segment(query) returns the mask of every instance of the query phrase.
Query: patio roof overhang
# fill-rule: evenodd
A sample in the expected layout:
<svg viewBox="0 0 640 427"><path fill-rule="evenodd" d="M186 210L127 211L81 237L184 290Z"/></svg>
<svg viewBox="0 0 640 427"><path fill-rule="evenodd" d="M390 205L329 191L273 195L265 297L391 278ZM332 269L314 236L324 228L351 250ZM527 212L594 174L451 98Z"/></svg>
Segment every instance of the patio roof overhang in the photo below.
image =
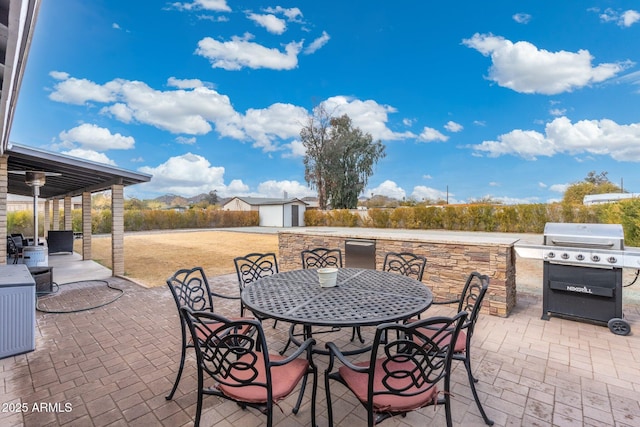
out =
<svg viewBox="0 0 640 427"><path fill-rule="evenodd" d="M131 171L100 163L94 162L30 147L14 144L10 144L4 153L8 156L8 193L18 195L29 196L33 195L33 188L26 184L24 174L12 173L17 172L35 171L54 172L61 175L47 176L45 185L40 188L40 197L46 199L80 196L84 192L97 192L110 189L112 185L120 185L127 186L147 182L151 179L151 175Z"/></svg>

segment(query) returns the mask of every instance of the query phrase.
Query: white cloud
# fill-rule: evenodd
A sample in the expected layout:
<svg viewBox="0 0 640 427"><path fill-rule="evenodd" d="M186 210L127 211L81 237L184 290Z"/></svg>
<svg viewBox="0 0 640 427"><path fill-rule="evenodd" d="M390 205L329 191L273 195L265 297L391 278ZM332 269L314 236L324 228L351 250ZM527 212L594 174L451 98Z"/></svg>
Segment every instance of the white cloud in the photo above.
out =
<svg viewBox="0 0 640 427"><path fill-rule="evenodd" d="M549 187L550 192L551 191L560 193L564 193L570 185L571 184L554 184Z"/></svg>
<svg viewBox="0 0 640 427"><path fill-rule="evenodd" d="M500 183L492 181L493 182L489 182L489 186L495 187L499 187L500 185Z"/></svg>
<svg viewBox="0 0 640 427"><path fill-rule="evenodd" d="M611 8L606 8L599 16L602 22L614 22L618 26L627 28L639 21L640 21L640 12L633 10L627 10L621 13L618 11ZM588 10L599 13L600 10L597 8L593 8Z"/></svg>
<svg viewBox="0 0 640 427"><path fill-rule="evenodd" d="M430 187L424 186L415 186L411 195L415 199L419 201L423 200L433 200L431 201L446 200L449 196L449 203L456 203L455 199L451 198L456 194L451 193L447 194L447 192L435 189Z"/></svg>
<svg viewBox="0 0 640 427"><path fill-rule="evenodd" d="M167 85L171 87L175 87L181 89L190 89L207 86L200 80L198 79L179 79L175 77L170 77L167 81Z"/></svg>
<svg viewBox="0 0 640 427"><path fill-rule="evenodd" d="M264 14L248 13L247 16L248 19L254 22L258 25L266 29L270 33L279 35L284 33L287 29L285 20L279 18L272 14Z"/></svg>
<svg viewBox="0 0 640 427"><path fill-rule="evenodd" d="M533 17L529 14L525 13L517 13L512 16L512 17L515 22L522 24L528 24L532 18Z"/></svg>
<svg viewBox="0 0 640 427"><path fill-rule="evenodd" d="M179 136L175 138L176 142L177 142L180 144L188 145L192 145L196 143L196 138L194 137L187 137Z"/></svg>
<svg viewBox="0 0 640 427"><path fill-rule="evenodd" d="M208 160L201 156L190 153L169 158L166 162L155 167L146 166L139 168L139 171L153 175L151 182L140 184L141 190L166 194L178 194L188 197L216 190L220 196L228 196L227 187L224 183L225 168L212 166ZM233 185L237 188L242 186L241 182L237 182Z"/></svg>
<svg viewBox="0 0 640 427"><path fill-rule="evenodd" d="M77 148L62 152L62 154L86 160L109 165L116 166L116 163L103 153L100 153L94 150Z"/></svg>
<svg viewBox="0 0 640 427"><path fill-rule="evenodd" d="M622 14L621 18L621 22L622 26L627 27L629 27L639 21L640 21L640 14L638 11L632 10L627 10Z"/></svg>
<svg viewBox="0 0 640 427"><path fill-rule="evenodd" d="M521 41L514 43L501 37L485 34L476 33L469 39L464 39L463 44L476 50L486 56L490 56L492 61L488 78L502 86L521 93L538 93L550 95L572 91L594 83L601 82L610 78L632 65L629 61L624 62L600 64L594 67L592 63L593 58L589 51L582 49L575 53L566 51L551 52L537 47L529 42Z"/></svg>
<svg viewBox="0 0 640 427"><path fill-rule="evenodd" d="M230 12L231 8L227 4L227 0L195 0L190 3L173 2L171 6L179 10L184 10L188 11L195 10L206 10L220 12Z"/></svg>
<svg viewBox="0 0 640 427"><path fill-rule="evenodd" d="M366 196L370 196L371 194L384 196L389 197L400 200L406 197L406 192L393 181L389 180L386 180L374 188L367 189L363 192Z"/></svg>
<svg viewBox="0 0 640 427"><path fill-rule="evenodd" d="M49 74L51 77L57 80L66 80L70 77L68 73L64 72L56 71L51 71Z"/></svg>
<svg viewBox="0 0 640 427"><path fill-rule="evenodd" d="M298 198L309 197L314 197L318 194L305 185L295 181L284 180L282 181L269 180L259 184L257 190L260 195L264 197L270 197L277 198L282 197L286 191L288 198L294 197Z"/></svg>
<svg viewBox="0 0 640 427"><path fill-rule="evenodd" d="M284 8L280 6L276 6L275 8L270 7L264 9L265 12L270 13L277 14L281 14L285 16L289 22L293 22L302 23L302 19L303 15L300 9L296 7L292 8Z"/></svg>
<svg viewBox="0 0 640 427"><path fill-rule="evenodd" d="M363 132L370 133L374 140L380 140L387 141L413 138L416 136L411 132L395 132L387 127L388 117L388 113L395 113L396 109L387 105L382 105L373 100L368 100L364 101L344 96L336 96L328 98L320 104L333 116L341 116L346 114L351 118L353 125L360 128Z"/></svg>
<svg viewBox="0 0 640 427"><path fill-rule="evenodd" d="M554 116L561 116L565 114L566 113L566 109L556 108L552 108L554 109L549 110L549 114L553 115Z"/></svg>
<svg viewBox="0 0 640 427"><path fill-rule="evenodd" d="M438 141L445 142L450 138L437 130L429 127L425 127L421 133L418 137L419 141L428 142Z"/></svg>
<svg viewBox="0 0 640 427"><path fill-rule="evenodd" d="M461 131L465 128L462 125L452 121L450 121L443 127L448 131L454 133L456 133Z"/></svg>
<svg viewBox="0 0 640 427"><path fill-rule="evenodd" d="M305 48L303 53L306 54L311 54L315 52L327 44L330 39L330 38L329 34L325 31L323 31L322 35L315 39L310 45Z"/></svg>
<svg viewBox="0 0 640 427"><path fill-rule="evenodd" d="M64 142L76 143L86 149L100 150L119 149L130 149L134 148L135 140L132 136L124 136L119 133L112 134L109 129L103 128L93 124L86 123L66 131L62 131L59 135L60 139Z"/></svg>
<svg viewBox="0 0 640 427"><path fill-rule="evenodd" d="M537 156L552 156L559 153L574 155L578 154L607 155L616 160L621 161L640 162L640 123L634 123L627 125L621 125L609 119L597 120L584 120L574 123L565 117L559 117L546 125L545 134L535 131L525 131L518 129L499 136L497 141L485 141L478 145L471 146L475 151L487 153L491 157L509 154L531 160L535 160Z"/></svg>
<svg viewBox="0 0 640 427"><path fill-rule="evenodd" d="M120 25L114 22L113 24L112 22L112 28L115 29L119 30L121 29Z"/></svg>
<svg viewBox="0 0 640 427"><path fill-rule="evenodd" d="M269 48L250 41L254 37L249 33L245 33L242 37L233 36L230 41L220 42L210 37L206 37L199 41L195 53L209 59L213 68L221 68L227 70L239 70L246 67L254 69L264 68L278 70L288 70L296 68L298 63L298 55L302 46L302 42L291 42L284 46L284 53L275 48Z"/></svg>
<svg viewBox="0 0 640 427"><path fill-rule="evenodd" d="M300 157L304 157L306 154L306 149L300 140L295 140L290 143L285 145L289 148L289 153L283 155L283 157L291 158Z"/></svg>
<svg viewBox="0 0 640 427"><path fill-rule="evenodd" d="M540 198L536 197L517 198L506 196L499 196L487 195L486 198L500 202L505 205L527 204L538 203Z"/></svg>
<svg viewBox="0 0 640 427"><path fill-rule="evenodd" d="M426 179L432 179L434 178L430 175L428 174L426 174L421 178Z"/></svg>
<svg viewBox="0 0 640 427"><path fill-rule="evenodd" d="M473 123L474 125L484 127L486 126L486 121L478 120L474 120Z"/></svg>
<svg viewBox="0 0 640 427"><path fill-rule="evenodd" d="M538 186L541 188L546 188L548 187L547 184L546 184L542 182L538 182Z"/></svg>
<svg viewBox="0 0 640 427"><path fill-rule="evenodd" d="M61 81L54 86L54 91L50 93L49 98L54 101L72 104L81 105L91 101L104 103L115 101L115 94L119 88L119 82L115 80L104 85L100 85L85 79L79 79L71 77L66 73L60 72L55 72L55 74L49 73L55 78Z"/></svg>
<svg viewBox="0 0 640 427"><path fill-rule="evenodd" d="M244 131L248 137L254 141L254 146L262 148L265 151L275 151L277 145L275 141L278 139L287 139L299 136L301 128L305 122L308 114L304 108L295 106L291 104L276 103L265 109L248 109L242 120L242 124Z"/></svg>

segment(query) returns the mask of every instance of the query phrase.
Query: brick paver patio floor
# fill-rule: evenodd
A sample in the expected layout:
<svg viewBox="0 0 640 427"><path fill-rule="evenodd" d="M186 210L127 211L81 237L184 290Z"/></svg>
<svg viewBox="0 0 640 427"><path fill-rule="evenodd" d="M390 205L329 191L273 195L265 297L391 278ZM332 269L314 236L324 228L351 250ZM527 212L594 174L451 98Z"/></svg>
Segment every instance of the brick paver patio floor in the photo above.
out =
<svg viewBox="0 0 640 427"><path fill-rule="evenodd" d="M179 359L180 338L177 311L167 287L147 289L122 279L112 278L108 281L126 292L114 303L96 309L68 314L37 313L37 350L0 360L0 426L157 426L187 426L193 423L196 398L195 356L190 352L181 383L172 401L164 400L174 381ZM517 308L508 318L481 315L473 345L473 363L479 382L477 386L486 410L497 426L640 426L640 305L624 306L625 317L632 324L632 336L615 336L605 327L557 318L541 321L541 297L529 294L519 294ZM205 397L202 426L257 426L266 423L263 415L215 397ZM452 386L454 423L461 426L484 425L470 393L464 366L455 363ZM62 311L74 307L89 307L93 296L107 300L117 292L95 283L64 288L57 300L41 300L41 305ZM340 426L356 427L365 425L365 412L352 395L337 383L333 389L335 421ZM446 425L442 408L428 407L409 415L385 421L384 426ZM295 398L285 400L275 412L276 426L310 426L309 392L298 415L290 414ZM281 349L287 335L287 324L279 323L276 330L268 320L265 324L272 352ZM318 355L319 383L317 425L327 425L322 375L327 359ZM212 278L212 286L223 293L238 294L234 274ZM239 312L239 301L217 301L219 313L234 316ZM338 341L342 347L349 345L350 329L317 338ZM429 308L428 315L451 313L449 307ZM371 330L364 329L365 337L372 338Z"/></svg>

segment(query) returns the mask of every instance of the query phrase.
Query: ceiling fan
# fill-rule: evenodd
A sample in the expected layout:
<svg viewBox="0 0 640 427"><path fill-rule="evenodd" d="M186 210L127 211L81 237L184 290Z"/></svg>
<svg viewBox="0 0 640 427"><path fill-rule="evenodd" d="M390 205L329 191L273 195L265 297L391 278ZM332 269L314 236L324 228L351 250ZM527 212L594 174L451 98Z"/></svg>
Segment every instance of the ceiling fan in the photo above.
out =
<svg viewBox="0 0 640 427"><path fill-rule="evenodd" d="M34 235L34 245L38 246L38 212L37 214L38 199L40 192L40 187L45 185L47 176L61 176L61 173L56 172L52 172L28 170L29 171L7 171L10 173L18 175L25 175L25 183L33 189L33 213Z"/></svg>

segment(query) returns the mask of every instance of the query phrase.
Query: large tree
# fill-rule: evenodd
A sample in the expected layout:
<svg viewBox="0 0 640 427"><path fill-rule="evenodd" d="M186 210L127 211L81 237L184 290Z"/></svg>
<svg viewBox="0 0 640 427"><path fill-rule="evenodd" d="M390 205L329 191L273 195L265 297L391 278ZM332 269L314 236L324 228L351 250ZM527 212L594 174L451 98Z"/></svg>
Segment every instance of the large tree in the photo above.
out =
<svg viewBox="0 0 640 427"><path fill-rule="evenodd" d="M610 182L607 176L607 172L602 172L598 174L594 171L590 171L583 181L582 181L571 184L566 190L563 197L563 202L571 204L582 204L583 200L586 195L612 193L619 193L623 190L614 183Z"/></svg>
<svg viewBox="0 0 640 427"><path fill-rule="evenodd" d="M339 117L333 117L321 106L314 108L314 115L310 117L308 122L301 131L301 140L306 149L305 162L305 178L307 183L318 190L319 205L321 209L326 209L328 201L334 209L348 208L352 209L357 207L358 196L364 189L377 161L385 156L385 148L381 141L374 141L371 135L353 126L350 118L346 115Z"/></svg>

